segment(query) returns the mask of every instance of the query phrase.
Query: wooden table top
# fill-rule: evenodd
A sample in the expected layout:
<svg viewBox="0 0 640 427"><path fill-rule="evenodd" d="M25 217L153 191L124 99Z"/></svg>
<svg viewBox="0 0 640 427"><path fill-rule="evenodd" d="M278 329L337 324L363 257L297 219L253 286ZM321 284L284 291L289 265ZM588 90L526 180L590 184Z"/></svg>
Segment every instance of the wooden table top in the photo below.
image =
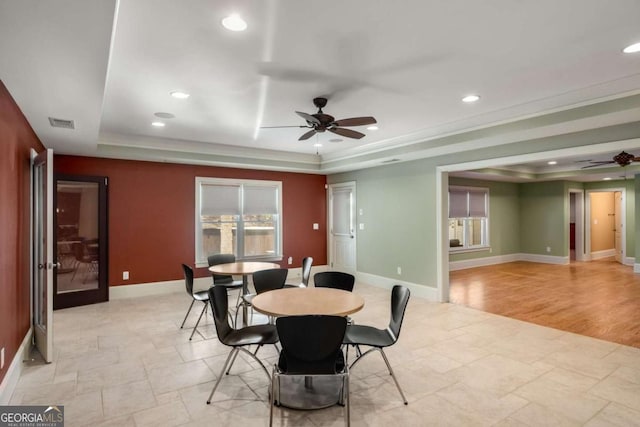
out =
<svg viewBox="0 0 640 427"><path fill-rule="evenodd" d="M233 275L250 275L257 271L270 269L281 268L278 264L267 262L240 262L220 264L212 266L208 268L211 273Z"/></svg>
<svg viewBox="0 0 640 427"><path fill-rule="evenodd" d="M251 302L254 309L264 314L275 316L307 315L312 314L345 316L361 310L364 306L364 300L359 294L331 288L322 288L308 287L306 288L287 288L270 291L255 296Z"/></svg>

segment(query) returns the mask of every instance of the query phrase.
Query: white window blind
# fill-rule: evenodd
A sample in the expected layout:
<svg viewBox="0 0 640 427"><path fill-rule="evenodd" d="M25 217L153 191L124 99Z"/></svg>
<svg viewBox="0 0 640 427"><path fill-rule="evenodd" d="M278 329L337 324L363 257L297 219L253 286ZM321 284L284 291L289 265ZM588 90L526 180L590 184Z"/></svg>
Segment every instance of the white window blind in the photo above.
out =
<svg viewBox="0 0 640 427"><path fill-rule="evenodd" d="M216 185L202 184L200 188L200 214L204 216L236 215L240 214L240 186Z"/></svg>
<svg viewBox="0 0 640 427"><path fill-rule="evenodd" d="M486 200L486 191L479 191L471 190L468 192L469 196L468 213L467 217L487 217Z"/></svg>
<svg viewBox="0 0 640 427"><path fill-rule="evenodd" d="M454 218L467 217L468 210L467 209L467 190L450 189L449 194L449 218Z"/></svg>
<svg viewBox="0 0 640 427"><path fill-rule="evenodd" d="M243 214L247 215L270 214L277 214L278 210L278 198L277 187L261 186L244 186L244 205Z"/></svg>

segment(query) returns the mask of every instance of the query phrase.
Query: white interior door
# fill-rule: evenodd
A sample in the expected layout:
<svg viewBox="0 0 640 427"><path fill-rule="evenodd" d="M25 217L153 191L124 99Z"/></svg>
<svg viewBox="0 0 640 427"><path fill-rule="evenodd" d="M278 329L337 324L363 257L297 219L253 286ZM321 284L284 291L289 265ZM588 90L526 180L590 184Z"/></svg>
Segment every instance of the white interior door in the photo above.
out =
<svg viewBox="0 0 640 427"><path fill-rule="evenodd" d="M330 185L329 216L330 228L330 267L335 270L352 273L356 272L356 265L355 192L356 187L354 182Z"/></svg>
<svg viewBox="0 0 640 427"><path fill-rule="evenodd" d="M46 362L51 362L53 358L53 273L54 266L53 235L53 150L46 150L37 155L33 161L33 198L32 205L33 231L32 281L33 303L33 323L36 347Z"/></svg>
<svg viewBox="0 0 640 427"><path fill-rule="evenodd" d="M617 190L614 194L614 236L615 258L618 263L623 263L622 238L623 225L622 220L622 193Z"/></svg>

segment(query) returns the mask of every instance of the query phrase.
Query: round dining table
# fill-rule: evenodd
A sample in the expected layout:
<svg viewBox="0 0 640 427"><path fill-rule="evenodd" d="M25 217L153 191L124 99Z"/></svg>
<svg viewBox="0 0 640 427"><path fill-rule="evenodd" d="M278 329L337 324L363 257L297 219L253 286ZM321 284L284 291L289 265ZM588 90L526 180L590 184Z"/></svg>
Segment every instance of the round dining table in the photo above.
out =
<svg viewBox="0 0 640 427"><path fill-rule="evenodd" d="M248 285L248 277L257 271L280 268L280 265L275 263L267 262L239 261L241 262L225 263L211 266L208 268L211 273L225 275L242 275L243 285L242 295L246 295L249 294ZM247 321L247 306L243 299L242 303L243 309L243 323L246 327Z"/></svg>
<svg viewBox="0 0 640 427"><path fill-rule="evenodd" d="M307 287L305 288L286 288L265 292L254 297L252 304L254 310L270 316L325 315L346 316L361 310L364 306L364 299L356 293L330 288L323 288ZM303 377L289 376L281 377L280 404L293 409L318 409L332 406L339 402L342 384L342 380L332 376L307 376Z"/></svg>

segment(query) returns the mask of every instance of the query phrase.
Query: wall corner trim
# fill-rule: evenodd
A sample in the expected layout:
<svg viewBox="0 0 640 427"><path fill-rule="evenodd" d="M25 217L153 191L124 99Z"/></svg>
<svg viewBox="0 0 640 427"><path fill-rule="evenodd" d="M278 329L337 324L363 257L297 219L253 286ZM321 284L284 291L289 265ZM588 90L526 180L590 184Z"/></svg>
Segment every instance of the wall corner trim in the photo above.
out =
<svg viewBox="0 0 640 427"><path fill-rule="evenodd" d="M391 290L395 284L399 284L408 287L414 296L416 296L424 298L431 302L438 302L438 290L436 287L432 287L385 277L361 272L356 272L356 280L377 287Z"/></svg>
<svg viewBox="0 0 640 427"><path fill-rule="evenodd" d="M24 365L23 361L27 359L30 351L33 328L29 328L10 365L0 386L0 405L8 405L20 377Z"/></svg>

